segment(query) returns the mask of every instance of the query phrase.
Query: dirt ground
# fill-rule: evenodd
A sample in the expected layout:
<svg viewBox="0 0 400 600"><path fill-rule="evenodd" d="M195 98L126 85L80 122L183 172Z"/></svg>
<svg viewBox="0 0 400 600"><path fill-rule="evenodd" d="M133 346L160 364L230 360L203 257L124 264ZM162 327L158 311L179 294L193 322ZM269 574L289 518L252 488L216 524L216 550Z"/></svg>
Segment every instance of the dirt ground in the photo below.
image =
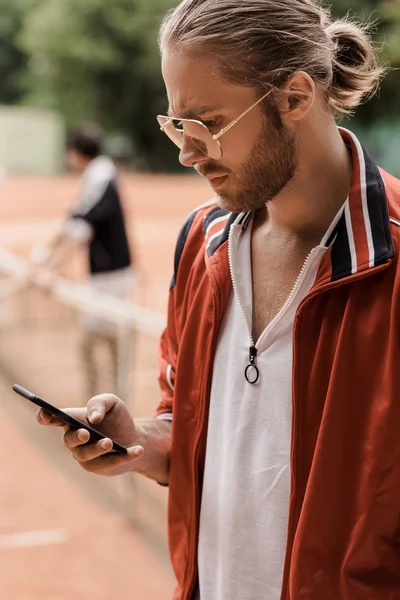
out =
<svg viewBox="0 0 400 600"><path fill-rule="evenodd" d="M65 600L80 599L161 600L171 598L174 582L166 557L165 539L166 517L166 492L154 484L144 482L133 522L127 519L116 499L114 483L84 474L70 459L60 443L59 432L44 435L34 422L34 414L24 406L14 402L10 390L11 377L18 377L20 382L35 378L41 389L68 389L78 367L71 340L62 339L69 349L60 356L56 329L36 327L34 351L28 352L22 344L25 335L23 323L4 335L0 354L0 448L3 458L0 476L0 600ZM164 313L172 269L175 238L186 214L211 197L207 183L194 176L174 177L134 175L122 178L126 212L140 275L140 281L134 301ZM27 258L33 245L45 242L51 237L67 211L73 206L78 181L72 177L52 178L12 177L0 184L0 244ZM137 362L139 394L150 395L152 407L157 403L155 344L152 340L148 347L153 365L146 371L147 360ZM84 277L85 263L81 255L73 263L68 274L76 279ZM117 485L128 486L133 483L124 479Z"/></svg>

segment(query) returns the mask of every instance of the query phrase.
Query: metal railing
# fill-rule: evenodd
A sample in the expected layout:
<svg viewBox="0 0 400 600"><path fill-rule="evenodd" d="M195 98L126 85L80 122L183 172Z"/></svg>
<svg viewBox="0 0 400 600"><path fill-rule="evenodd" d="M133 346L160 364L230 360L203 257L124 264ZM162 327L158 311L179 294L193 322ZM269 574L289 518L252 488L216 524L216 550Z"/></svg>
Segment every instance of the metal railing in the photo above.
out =
<svg viewBox="0 0 400 600"><path fill-rule="evenodd" d="M0 375L10 383L19 383L60 407L84 405L88 399L85 395L84 376L80 356L81 316L86 311L111 323L117 331L117 373L115 389L106 388L102 391L112 391L125 401L133 415L139 417L152 416L158 401L157 366L157 348L159 336L165 325L164 315L115 297L95 291L82 284L59 277L49 277L46 273L34 272L27 261L0 246ZM153 483L131 475L109 479L96 477L78 469L62 447L56 431L42 433L29 410L18 401L11 395L1 399L1 405L28 433L35 444L46 452L68 476L72 476L97 500L133 519L150 540L155 541L155 548L166 557L166 491ZM107 373L107 356L100 356L101 370Z"/></svg>

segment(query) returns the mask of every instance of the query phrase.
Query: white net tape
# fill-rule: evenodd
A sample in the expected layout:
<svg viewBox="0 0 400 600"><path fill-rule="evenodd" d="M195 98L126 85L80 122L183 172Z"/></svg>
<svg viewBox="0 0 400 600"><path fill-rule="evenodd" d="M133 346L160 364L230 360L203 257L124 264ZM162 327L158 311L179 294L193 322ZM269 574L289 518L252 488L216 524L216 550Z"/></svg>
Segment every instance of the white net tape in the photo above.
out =
<svg viewBox="0 0 400 600"><path fill-rule="evenodd" d="M145 417L153 414L158 401L157 366L157 351L158 337L165 325L164 316L124 300L94 291L84 285L60 278L52 279L42 273L32 276L29 263L4 248L0 248L0 374L5 389L10 390L12 383L18 383L60 407L84 405L88 399L88 361L96 372L98 391L113 392L122 398L136 417ZM68 475L72 475L96 499L134 519L155 543L155 547L166 553L165 529L166 491L153 483L130 475L121 478L107 479L90 475L78 468L60 443L60 431L44 431L36 424L32 408L10 392L2 394L1 405L28 434L33 442ZM110 323L115 333L113 345L105 339L89 341L95 346L89 360L82 329L82 315L88 312Z"/></svg>

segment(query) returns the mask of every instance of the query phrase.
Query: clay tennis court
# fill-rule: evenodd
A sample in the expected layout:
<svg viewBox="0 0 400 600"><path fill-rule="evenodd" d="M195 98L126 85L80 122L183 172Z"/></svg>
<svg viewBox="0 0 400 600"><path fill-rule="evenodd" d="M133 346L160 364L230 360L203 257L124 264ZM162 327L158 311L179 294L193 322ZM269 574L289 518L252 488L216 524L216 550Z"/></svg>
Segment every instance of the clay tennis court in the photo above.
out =
<svg viewBox="0 0 400 600"><path fill-rule="evenodd" d="M54 307L54 301L43 296L40 301L42 309L25 321L23 309L8 325L6 317L0 334L0 447L2 458L0 497L0 598L10 600L63 600L82 599L159 600L171 598L174 580L169 568L166 545L166 491L151 482L142 482L139 490L134 487L130 478L117 482L87 475L70 458L60 443L60 432L44 430L35 425L34 411L15 398L9 387L15 380L52 396L46 399L60 405L79 403L75 395L79 380L79 359L76 354L77 320L65 307ZM165 312L176 236L186 214L210 197L209 185L195 176L168 176L124 175L122 182L129 229L140 268L140 280L133 300L157 311ZM49 239L67 210L73 205L78 181L72 177L51 178L10 177L0 184L0 245L26 258L32 247ZM140 416L151 415L157 403L156 362L156 339L142 335L139 356L135 356L135 405ZM77 279L82 278L85 267L82 255L77 257L68 274ZM118 501L118 487L123 490L124 506ZM24 302L20 293L14 304ZM132 507L125 505L131 497Z"/></svg>

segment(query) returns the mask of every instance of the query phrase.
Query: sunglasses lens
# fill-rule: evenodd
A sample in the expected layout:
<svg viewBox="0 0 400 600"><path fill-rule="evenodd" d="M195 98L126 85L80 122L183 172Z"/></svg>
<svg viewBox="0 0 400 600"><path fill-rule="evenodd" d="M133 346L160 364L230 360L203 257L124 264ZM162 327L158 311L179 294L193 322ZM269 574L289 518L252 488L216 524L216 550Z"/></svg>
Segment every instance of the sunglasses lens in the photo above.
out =
<svg viewBox="0 0 400 600"><path fill-rule="evenodd" d="M170 140L180 148L182 148L183 142L183 131L178 129L173 122L169 120L165 117L157 117L157 119L163 132L170 138Z"/></svg>
<svg viewBox="0 0 400 600"><path fill-rule="evenodd" d="M182 150L184 138L185 135L197 149L205 155L213 159L218 160L223 155L219 144L212 136L208 129L199 122L188 120L182 122L169 120L168 118L159 116L157 118L161 128L170 139Z"/></svg>
<svg viewBox="0 0 400 600"><path fill-rule="evenodd" d="M183 123L183 130L194 146L207 156L213 159L220 159L222 152L219 143L215 140L213 138L207 127L200 123L195 121L187 121Z"/></svg>

